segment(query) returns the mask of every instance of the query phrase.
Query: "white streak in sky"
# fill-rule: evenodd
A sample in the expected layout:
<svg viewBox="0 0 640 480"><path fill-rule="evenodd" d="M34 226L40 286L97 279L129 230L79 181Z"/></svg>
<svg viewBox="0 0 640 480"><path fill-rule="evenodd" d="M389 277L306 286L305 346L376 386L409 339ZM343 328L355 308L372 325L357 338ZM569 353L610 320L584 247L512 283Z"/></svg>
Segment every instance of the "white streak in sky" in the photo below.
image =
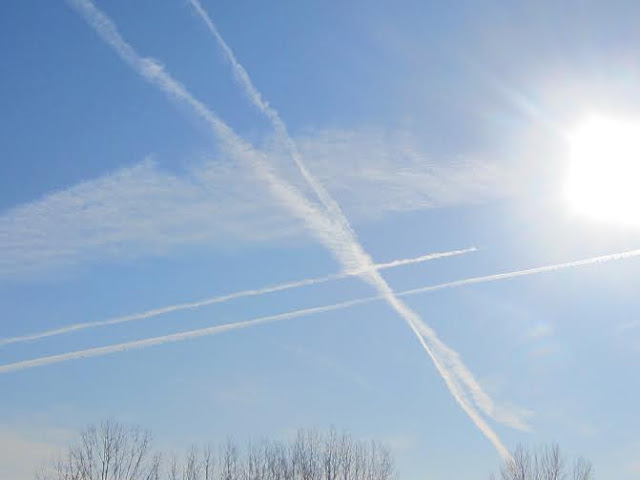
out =
<svg viewBox="0 0 640 480"><path fill-rule="evenodd" d="M384 299L383 295L376 295L325 306L315 307L233 323L220 325L168 335L156 337L55 355L12 363L0 365L0 374L73 360L107 355L113 353L153 346L221 333L228 331L244 328L331 311L335 311L366 304ZM571 268L593 265L640 256L640 249L635 250L528 269L472 278L398 292L397 296L406 296L427 293L446 288L455 288L470 285L510 279Z"/></svg>
<svg viewBox="0 0 640 480"><path fill-rule="evenodd" d="M0 279L12 281L71 266L82 266L103 258L136 258L171 254L182 246L203 245L233 245L237 247L248 242L308 241L311 237L304 223L267 192L264 182L221 151L219 156L199 155L197 161L181 175L166 170L151 157L132 165L45 195L38 199L0 212ZM499 170L467 162L441 168L432 167L407 134L373 129L362 131L316 132L297 141L310 168L329 189L336 194L349 217L370 221L395 212L482 202L490 198L483 192L498 191L500 185L516 185L498 174ZM280 166L291 158L276 145L270 151Z"/></svg>
<svg viewBox="0 0 640 480"><path fill-rule="evenodd" d="M250 100L271 122L279 139L285 146L292 158L296 166L305 180L312 189L320 201L330 213L333 219L339 222L340 226L355 238L355 234L337 202L332 197L329 193L314 177L307 168L296 143L289 134L286 125L275 108L270 105L263 97L253 83L247 71L239 62L211 19L198 0L189 0L192 6L211 32L230 63L235 77L248 96Z"/></svg>
<svg viewBox="0 0 640 480"><path fill-rule="evenodd" d="M640 249L634 250L573 261L538 267L529 269L509 272L485 276L476 277L443 283L435 285L408 290L401 293L403 296L427 293L433 291L470 285L505 280L525 276L590 265L631 258L640 256Z"/></svg>
<svg viewBox="0 0 640 480"><path fill-rule="evenodd" d="M241 298L266 294L323 283L330 281L361 275L361 270L333 274L256 289L245 290L225 295L211 297L197 301L181 303L148 310L138 313L115 317L95 322L84 322L28 334L0 339L0 346L37 340L87 329L125 323L133 321L146 319L179 311L195 309L214 304L222 303ZM476 251L475 247L463 249L428 254L413 258L392 261L374 265L377 270L394 268L400 266L415 264L441 258L464 254Z"/></svg>
<svg viewBox="0 0 640 480"><path fill-rule="evenodd" d="M336 234L340 234L342 245L347 247L348 254L346 259L341 250L334 253L345 266L354 261L358 262L362 279L368 283L382 295L390 306L405 320L431 358L454 398L485 436L489 439L504 458L510 458L509 453L496 434L478 414L467 397L465 387L470 390L474 401L488 416L493 416L494 412L491 401L466 367L457 353L441 341L434 330L427 326L418 315L397 297L389 285L374 267L373 260L362 247L348 221L338 204L324 188L308 171L295 143L288 133L286 126L276 110L267 103L253 84L247 72L237 59L198 0L190 0L191 4L210 30L231 64L236 77L253 103L269 118L279 138L285 145L301 174L328 211L335 222Z"/></svg>
<svg viewBox="0 0 640 480"><path fill-rule="evenodd" d="M351 245L345 243L343 237L336 234L336 222L303 196L297 188L281 180L268 163L266 156L240 137L223 121L169 74L165 70L160 64L153 59L142 57L123 39L114 23L89 0L67 0L68 3L82 14L87 22L106 43L111 46L128 65L143 78L160 89L170 98L179 102L205 123L219 139L223 148L234 158L264 181L273 196L289 209L292 214L306 223L312 233L339 258L345 270L357 270L363 267L361 259L354 255Z"/></svg>
<svg viewBox="0 0 640 480"><path fill-rule="evenodd" d="M384 296L376 295L325 306L309 308L261 318L222 325L160 337L119 344L131 346L122 350L158 345L170 341L177 341L221 332L236 329L324 312L338 310L382 300ZM557 271L565 269L598 264L636 257L640 256L640 249L630 251L606 255L568 262L497 274L475 277L397 292L397 296L406 296L423 294L445 289L462 287L470 285L513 279L520 277ZM55 363L63 361L95 356L116 352L115 346L94 348L87 351L99 350L101 353L90 355L79 355L82 351L65 354L58 355L9 364L0 365L0 373L6 373L12 371ZM149 341L158 338L164 338L169 336L172 340L165 342ZM40 361L46 358L52 358L61 359L44 363Z"/></svg>
<svg viewBox="0 0 640 480"><path fill-rule="evenodd" d="M108 44L140 75L188 108L209 125L221 142L223 147L265 181L272 194L295 215L305 221L311 232L330 250L346 271L363 271L361 278L374 287L386 301L407 323L431 358L453 397L473 422L505 459L510 458L509 452L496 434L472 405L472 400L490 417L493 412L485 402L488 398L458 355L441 341L434 330L423 323L419 316L397 297L389 285L375 268L373 260L363 249L337 204L323 188L309 175L300 159L297 165L306 180L332 215L318 209L315 203L311 203L298 189L279 178L267 162L265 156L235 134L230 127L191 94L156 62L148 58L143 58L123 39L114 23L89 0L68 0L82 15L104 41Z"/></svg>
<svg viewBox="0 0 640 480"><path fill-rule="evenodd" d="M333 305L310 308L233 323L229 323L205 328L128 342L93 348L17 362L0 366L0 374L6 373L68 361L101 356L131 350L138 349L222 333L229 331L275 322L298 317L303 317L319 313L342 309L370 302L376 297L371 298L359 299Z"/></svg>
<svg viewBox="0 0 640 480"><path fill-rule="evenodd" d="M640 249L623 252L550 265L478 277L474 277L407 290L395 293L400 297L429 293L450 288L456 288L511 279L521 277L592 265L631 258L640 256ZM194 332L217 332L224 327L224 331L309 315L317 313L332 311L378 301L384 298L380 295L375 295L354 300L323 306L294 311L262 318L196 330ZM30 363L40 359L36 359L17 363L26 365L24 367L7 369L13 364L0 365L0 373L45 365L50 363ZM212 334L206 333L192 336L190 331L168 336L175 341ZM135 344L142 342L140 348L161 344L156 342L144 343L148 340L138 340L134 342L129 342L123 345ZM69 354L55 355L55 359L64 356L64 360L58 360L51 363L85 357L81 356L65 357ZM111 350L104 350L105 353L87 356L97 356L113 352ZM384 264L380 264L379 268L396 262L391 262ZM156 309L160 311L173 307L165 307L165 309ZM230 325L238 325L231 329ZM178 335L184 335L184 337L175 337Z"/></svg>

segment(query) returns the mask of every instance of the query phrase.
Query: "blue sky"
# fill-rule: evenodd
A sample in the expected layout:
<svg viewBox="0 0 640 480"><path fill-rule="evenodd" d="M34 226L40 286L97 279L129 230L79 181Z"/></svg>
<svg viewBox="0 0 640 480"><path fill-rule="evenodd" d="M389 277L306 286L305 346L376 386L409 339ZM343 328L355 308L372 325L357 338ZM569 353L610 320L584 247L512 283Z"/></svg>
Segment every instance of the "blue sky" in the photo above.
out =
<svg viewBox="0 0 640 480"><path fill-rule="evenodd" d="M0 7L2 75L0 79L0 303L4 305L0 333L0 477L29 479L34 457L43 462L87 423L110 417L151 427L159 447L180 448L198 441L269 436L283 439L300 427L349 429L356 437L381 439L393 448L401 478L448 479L487 475L500 464L500 449L557 440L567 452L591 458L600 478L637 479L640 342L640 303L636 295L640 222L619 223L575 212L565 196L571 153L571 131L591 114L629 119L640 113L637 18L640 8L631 2L438 2L201 2L237 63L233 64L206 23L187 0L87 2L6 1ZM369 302L268 323L150 346L101 354L94 349L371 297ZM24 336L272 286L342 273L342 278L169 312L25 341ZM375 270L372 265L451 251L451 256ZM396 293L471 278L481 279L404 297ZM274 110L254 105L262 97ZM250 84L237 77L246 68Z"/></svg>

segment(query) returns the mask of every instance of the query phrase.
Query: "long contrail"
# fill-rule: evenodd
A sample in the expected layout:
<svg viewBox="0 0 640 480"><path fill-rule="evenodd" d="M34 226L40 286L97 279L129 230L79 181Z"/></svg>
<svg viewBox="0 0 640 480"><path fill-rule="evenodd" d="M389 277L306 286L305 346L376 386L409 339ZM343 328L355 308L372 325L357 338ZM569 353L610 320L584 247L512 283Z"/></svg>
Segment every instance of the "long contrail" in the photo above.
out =
<svg viewBox="0 0 640 480"><path fill-rule="evenodd" d="M353 300L332 305L316 307L274 315L261 317L250 320L213 326L205 328L121 343L100 347L86 349L2 365L0 365L0 374L59 363L74 360L101 356L131 350L138 349L212 335L234 330L300 317L304 317L314 314L342 309L370 302L378 297L368 297L368 298Z"/></svg>
<svg viewBox="0 0 640 480"><path fill-rule="evenodd" d="M297 145L288 132L288 128L276 109L266 100L253 83L247 71L237 59L231 48L224 39L206 11L198 0L189 0L191 5L203 21L213 36L231 65L234 76L247 95L249 99L270 121L278 138L285 146L302 176L323 205L330 213L333 219L339 222L340 226L355 238L355 234L339 205L322 185L314 177L306 167Z"/></svg>
<svg viewBox="0 0 640 480"><path fill-rule="evenodd" d="M0 338L0 346L39 340L46 338L88 329L113 325L151 318L179 311L190 310L221 303L245 297L256 296L323 283L334 280L338 280L361 275L361 271L349 271L270 286L258 289L250 289L219 296L215 296L191 302L185 302L148 310L137 313L109 318L104 320L92 322L84 322L13 337ZM432 260L465 254L478 250L474 247L469 248L428 254L413 258L401 259L375 265L376 269L381 270L420 263Z"/></svg>
<svg viewBox="0 0 640 480"><path fill-rule="evenodd" d="M468 285L498 281L536 274L556 271L571 268L590 265L640 256L640 249L636 249L629 251L605 255L567 262L543 266L534 268L484 276L475 277L443 283L426 287L422 287L404 291L398 295L406 296L425 293L433 291L451 288L455 288Z"/></svg>
<svg viewBox="0 0 640 480"><path fill-rule="evenodd" d="M0 366L0 373L6 373L84 358L95 357L128 350L143 348L205 336L216 334L239 329L332 311L340 310L383 300L383 296L377 295L341 302L330 305L309 308L243 321L219 325L167 335L100 347L93 348L6 364ZM398 292L397 296L407 296L427 293L446 288L456 288L476 284L513 279L520 277L597 264L640 256L640 249L625 252L606 255L579 260L521 270L471 278Z"/></svg>
<svg viewBox="0 0 640 480"><path fill-rule="evenodd" d="M472 405L472 400L486 414L499 421L494 415L495 411L490 400L457 354L440 340L435 331L423 323L419 316L398 298L379 272L375 270L373 260L363 249L337 204L323 188L307 173L305 177L331 215L311 203L297 188L278 177L268 163L264 153L258 152L247 142L242 139L225 123L202 103L190 94L188 90L167 73L163 67L154 60L142 57L122 37L113 21L97 8L91 0L66 0L80 12L101 38L117 52L123 60L145 79L188 108L209 125L218 137L222 145L233 157L242 162L264 180L271 193L296 216L304 221L319 241L324 244L347 271L354 270L363 272L361 278L371 285L407 323L431 358L453 397L473 422L504 458L510 458L509 453L496 434ZM305 168L301 162L298 168Z"/></svg>
<svg viewBox="0 0 640 480"><path fill-rule="evenodd" d="M497 436L479 416L469 401L465 393L465 386L469 390L476 405L488 415L501 422L506 421L500 415L471 373L463 363L459 355L441 341L434 330L426 325L421 318L399 299L378 271L372 270L373 260L362 247L342 210L338 204L324 188L308 171L296 144L289 134L286 125L277 111L264 98L254 85L247 71L237 59L208 14L198 0L190 0L190 3L209 29L230 63L235 77L251 101L271 122L279 139L285 146L301 174L337 224L336 230L341 231L343 243L350 247L350 256L340 261L360 261L363 273L361 277L382 295L390 306L405 320L431 358L454 398L477 426L489 439L505 459L509 455Z"/></svg>

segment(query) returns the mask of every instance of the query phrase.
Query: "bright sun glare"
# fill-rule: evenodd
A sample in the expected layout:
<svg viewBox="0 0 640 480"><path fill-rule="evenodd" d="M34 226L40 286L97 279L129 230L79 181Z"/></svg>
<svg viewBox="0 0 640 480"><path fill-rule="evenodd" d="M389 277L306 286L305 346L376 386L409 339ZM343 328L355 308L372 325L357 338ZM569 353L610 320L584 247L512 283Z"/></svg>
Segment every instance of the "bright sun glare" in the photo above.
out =
<svg viewBox="0 0 640 480"><path fill-rule="evenodd" d="M592 116L574 130L570 136L570 168L567 189L568 197L572 208L577 212L602 221L635 226L640 226L640 123L597 116Z"/></svg>

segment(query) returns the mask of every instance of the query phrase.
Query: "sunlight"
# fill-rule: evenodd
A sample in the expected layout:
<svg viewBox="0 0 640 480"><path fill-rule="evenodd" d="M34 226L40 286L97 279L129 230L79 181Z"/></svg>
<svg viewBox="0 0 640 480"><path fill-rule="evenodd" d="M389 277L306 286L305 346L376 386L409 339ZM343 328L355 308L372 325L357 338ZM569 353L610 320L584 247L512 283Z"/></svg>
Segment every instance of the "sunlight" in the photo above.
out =
<svg viewBox="0 0 640 480"><path fill-rule="evenodd" d="M597 116L592 116L570 134L570 168L567 186L567 194L571 207L577 212L598 220L625 225L640 226L640 154L640 123Z"/></svg>

